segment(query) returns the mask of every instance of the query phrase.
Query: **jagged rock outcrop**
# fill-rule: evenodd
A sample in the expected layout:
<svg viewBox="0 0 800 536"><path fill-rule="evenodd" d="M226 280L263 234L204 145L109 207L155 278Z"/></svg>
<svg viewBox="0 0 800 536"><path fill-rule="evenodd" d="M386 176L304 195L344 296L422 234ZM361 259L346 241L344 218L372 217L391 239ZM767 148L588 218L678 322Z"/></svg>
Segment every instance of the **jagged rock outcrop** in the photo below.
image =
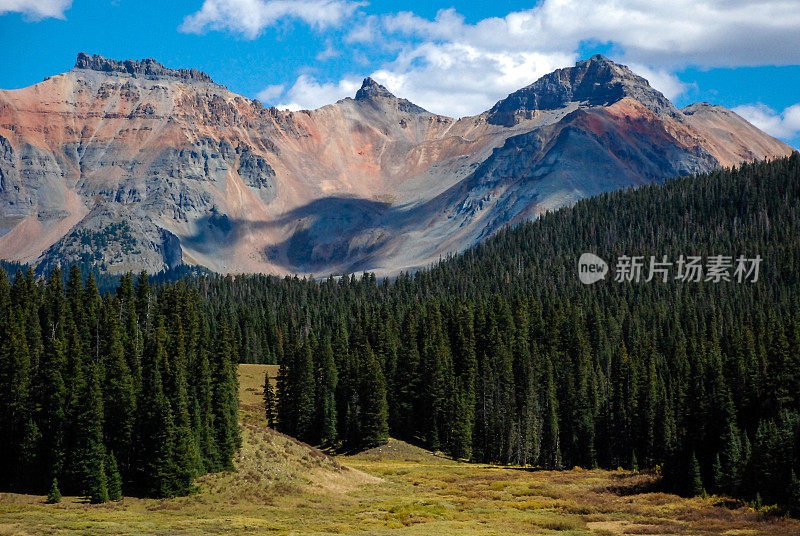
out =
<svg viewBox="0 0 800 536"><path fill-rule="evenodd" d="M145 269L155 272L185 263L202 265L219 272L261 272L323 275L368 269L384 275L420 266L470 246L504 226L587 196L750 160L789 155L791 148L763 133L729 110L702 103L679 110L631 70L598 55L550 74L503 99L485 114L457 120L427 112L367 77L355 96L313 111L283 112L233 93L196 69L168 69L154 60L118 61L80 54L74 69L28 88L0 92L0 258L36 263L44 270L74 260L112 272Z"/></svg>
<svg viewBox="0 0 800 536"><path fill-rule="evenodd" d="M139 61L131 60L119 61L105 58L99 55L90 56L85 53L79 53L76 61L75 68L107 72L116 72L128 74L133 76L164 77L203 82L212 82L211 77L205 73L196 69L173 69L167 68L152 58L143 59Z"/></svg>
<svg viewBox="0 0 800 536"><path fill-rule="evenodd" d="M506 126L511 126L524 119L531 119L537 111L552 110L562 108L573 102L580 103L586 106L606 106L617 102L626 97L638 101L658 115L680 116L678 110L659 92L651 87L645 79L637 75L625 66L617 64L600 55L596 55L588 60L578 62L574 67L559 69L544 76L532 84L513 93L499 102L489 111L487 119L490 123Z"/></svg>
<svg viewBox="0 0 800 536"><path fill-rule="evenodd" d="M389 91L388 89L374 81L371 77L367 77L363 82L361 87L357 92L355 96L355 101L360 102L369 103L377 107L392 106L405 113L430 113L424 109L412 103L406 99L398 98Z"/></svg>

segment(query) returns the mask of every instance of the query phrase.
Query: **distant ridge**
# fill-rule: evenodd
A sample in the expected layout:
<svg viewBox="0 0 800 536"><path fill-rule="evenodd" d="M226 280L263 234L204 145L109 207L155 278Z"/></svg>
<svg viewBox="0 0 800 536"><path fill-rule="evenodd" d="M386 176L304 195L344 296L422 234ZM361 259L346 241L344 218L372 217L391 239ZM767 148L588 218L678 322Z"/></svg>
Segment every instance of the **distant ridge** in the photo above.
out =
<svg viewBox="0 0 800 536"><path fill-rule="evenodd" d="M321 276L368 270L382 276L426 266L449 253L462 251L501 229L589 196L744 162L788 155L793 150L723 107L698 104L679 110L640 76L600 54L549 74L501 100L487 112L458 120L428 112L367 77L353 97L300 113L274 109L230 91L197 69L170 69L153 59L119 61L80 53L73 69L28 88L0 92L0 259L36 264L40 271L75 262L108 274L145 269L152 273L196 265L221 273L259 272Z"/></svg>
<svg viewBox="0 0 800 536"><path fill-rule="evenodd" d="M127 73L135 76L158 77L165 77L206 82L213 82L209 75L196 69L173 69L167 68L153 58L143 59L139 61L130 59L122 61L107 59L99 55L90 56L82 51L77 57L75 68L107 72Z"/></svg>

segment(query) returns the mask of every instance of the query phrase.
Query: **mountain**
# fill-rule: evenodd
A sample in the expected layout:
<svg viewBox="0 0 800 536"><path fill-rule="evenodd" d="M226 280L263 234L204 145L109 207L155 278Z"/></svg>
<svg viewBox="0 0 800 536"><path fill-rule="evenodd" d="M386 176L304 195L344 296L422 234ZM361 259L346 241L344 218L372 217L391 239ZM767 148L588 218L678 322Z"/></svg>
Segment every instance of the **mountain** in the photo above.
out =
<svg viewBox="0 0 800 536"><path fill-rule="evenodd" d="M196 69L169 69L152 59L117 61L81 53L73 69L21 90L0 91L0 259L38 263L44 270L58 263L78 261L111 272L145 269L155 271L193 263L220 272L312 273L316 276L367 269L383 275L425 265L451 252L460 251L503 227L587 196L748 161L791 154L792 148L760 131L729 110L701 102L680 110L634 72L599 55L552 73L503 99L485 113L456 120L428 112L367 78L355 96L312 111L283 112L233 93Z"/></svg>

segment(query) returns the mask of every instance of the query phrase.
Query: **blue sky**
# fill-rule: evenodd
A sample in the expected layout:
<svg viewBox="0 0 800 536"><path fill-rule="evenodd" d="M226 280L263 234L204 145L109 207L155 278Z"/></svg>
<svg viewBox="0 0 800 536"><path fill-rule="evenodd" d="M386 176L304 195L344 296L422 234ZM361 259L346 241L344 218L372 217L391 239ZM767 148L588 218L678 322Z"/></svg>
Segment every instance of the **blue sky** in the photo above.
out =
<svg viewBox="0 0 800 536"><path fill-rule="evenodd" d="M237 93L285 108L316 107L354 94L363 77L370 75L396 93L435 112L456 116L475 114L487 109L498 99L554 69L600 52L633 68L680 106L702 100L732 108L768 132L800 148L800 0L675 0L664 5L646 0L561 0L435 3L418 1L296 0L0 0L0 89L25 87L72 67L78 51L119 59L152 57L171 67L197 67Z"/></svg>

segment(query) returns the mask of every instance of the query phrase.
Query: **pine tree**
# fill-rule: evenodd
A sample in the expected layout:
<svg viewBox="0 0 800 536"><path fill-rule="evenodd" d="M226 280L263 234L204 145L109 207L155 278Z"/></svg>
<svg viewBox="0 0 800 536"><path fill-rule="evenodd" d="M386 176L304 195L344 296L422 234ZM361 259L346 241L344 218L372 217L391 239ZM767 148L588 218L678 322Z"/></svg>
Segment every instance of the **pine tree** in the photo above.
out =
<svg viewBox="0 0 800 536"><path fill-rule="evenodd" d="M319 437L321 445L328 447L336 446L337 436L337 420L335 395L338 383L338 377L330 339L326 336L322 341L318 355L319 359L316 394Z"/></svg>
<svg viewBox="0 0 800 536"><path fill-rule="evenodd" d="M35 420L40 436L38 457L40 472L39 483L50 483L53 477L59 475L63 467L63 435L66 424L65 420L66 388L63 376L66 366L64 320L66 316L66 308L61 270L55 269L50 273L45 287L41 313L42 321L43 351L33 379L33 390L31 398L34 405Z"/></svg>
<svg viewBox="0 0 800 536"><path fill-rule="evenodd" d="M105 461L105 468L107 476L107 482L108 500L113 501L118 501L122 499L122 478L119 471L117 462L113 452L109 451L107 454Z"/></svg>
<svg viewBox="0 0 800 536"><path fill-rule="evenodd" d="M689 496L694 496L703 495L704 489L700 466L694 451L692 451L687 465L686 490Z"/></svg>
<svg viewBox="0 0 800 536"><path fill-rule="evenodd" d="M474 402L470 400L469 389L463 386L464 382L459 380L459 384L454 393L454 411L453 418L450 425L450 441L448 449L450 455L457 459L470 459L472 456L472 431L474 424Z"/></svg>
<svg viewBox="0 0 800 536"><path fill-rule="evenodd" d="M274 429L276 426L276 399L275 390L270 379L268 371L265 375L264 386L264 399L265 411L267 426Z"/></svg>
<svg viewBox="0 0 800 536"><path fill-rule="evenodd" d="M125 354L121 330L118 318L119 302L115 299L107 297L104 304L102 316L102 349L105 372L104 393L105 427L105 443L110 451L114 451L121 461L122 471L127 473L131 471L133 437L136 418L136 387Z"/></svg>
<svg viewBox="0 0 800 536"><path fill-rule="evenodd" d="M151 289L149 278L146 272L142 271L137 279L135 291L136 293L136 315L141 329L146 333L150 333L154 310L153 304L154 298Z"/></svg>
<svg viewBox="0 0 800 536"><path fill-rule="evenodd" d="M50 488L47 495L47 503L51 504L60 503L62 499L62 495L59 489L58 484L58 480L54 477Z"/></svg>
<svg viewBox="0 0 800 536"><path fill-rule="evenodd" d="M175 431L170 405L164 393L162 378L163 363L166 358L166 344L167 334L163 324L157 327L147 342L142 363L142 386L138 412L136 453L139 471L138 485L145 494L152 497L168 497L174 495L173 490L174 463L172 457Z"/></svg>
<svg viewBox="0 0 800 536"><path fill-rule="evenodd" d="M78 456L85 456L82 463L82 467L87 472L83 475L85 494L89 496L92 503L100 503L108 501L107 476L105 470L106 449L103 440L103 401L100 383L100 364L91 364L88 368L85 394L83 401L85 410L78 419L82 440Z"/></svg>
<svg viewBox="0 0 800 536"><path fill-rule="evenodd" d="M296 351L294 347L288 347L284 353L284 357L279 366L276 382L276 415L277 430L284 434L291 435L295 435L296 413L296 390L293 384L293 380L295 376L294 367L294 363Z"/></svg>
<svg viewBox="0 0 800 536"><path fill-rule="evenodd" d="M388 407L386 399L386 387L382 369L369 345L363 345L360 356L363 361L363 376L361 390L363 405L363 413L361 427L361 445L364 449L384 444L388 439Z"/></svg>
<svg viewBox="0 0 800 536"><path fill-rule="evenodd" d="M412 310L406 316L402 324L402 331L395 384L397 392L393 399L395 401L396 407L390 409L391 413L392 433L398 437L406 440L410 440L417 436L419 423L418 415L421 410L421 397L420 360L417 339L417 323L415 314Z"/></svg>
<svg viewBox="0 0 800 536"><path fill-rule="evenodd" d="M424 329L420 336L421 343L420 358L422 406L426 409L419 415L423 427L422 431L428 447L433 450L438 450L443 447L447 448L450 438L448 437L449 421L452 414L453 400L449 398L454 393L452 360L444 331L439 303L434 301L426 312Z"/></svg>
<svg viewBox="0 0 800 536"><path fill-rule="evenodd" d="M294 391L295 406L294 410L296 417L294 425L294 434L299 440L312 442L316 440L315 433L315 397L314 364L312 353L313 349L313 344L312 340L307 339L298 352L294 365L291 387Z"/></svg>
<svg viewBox="0 0 800 536"><path fill-rule="evenodd" d="M187 495L193 488L193 482L201 464L199 450L192 432L189 411L188 388L186 376L187 361L185 339L180 315L175 312L169 316L170 324L169 348L166 371L169 379L166 394L171 403L171 408L175 430L172 456L175 472L173 487L176 495Z"/></svg>
<svg viewBox="0 0 800 536"><path fill-rule="evenodd" d="M450 438L448 448L449 453L456 458L468 459L472 458L473 431L475 424L475 380L477 365L477 360L475 354L475 341L472 310L468 307L461 306L450 327L453 350L453 372L455 376L455 388L451 396L453 408L453 412L448 433Z"/></svg>
<svg viewBox="0 0 800 536"><path fill-rule="evenodd" d="M542 436L542 451L543 465L548 468L555 469L561 469L562 463L560 445L560 429L558 415L558 403L552 363L547 361L545 371L544 394L544 416Z"/></svg>
<svg viewBox="0 0 800 536"><path fill-rule="evenodd" d="M116 295L119 305L120 326L125 358L136 389L141 383L141 356L143 349L143 335L138 323L136 291L133 286L133 275L129 273L122 276Z"/></svg>
<svg viewBox="0 0 800 536"><path fill-rule="evenodd" d="M219 454L219 467L224 470L232 470L235 455L241 444L241 439L238 424L238 380L236 374L234 361L233 336L227 323L223 322L219 327L216 338L217 344L213 358L211 380L214 435L217 450Z"/></svg>
<svg viewBox="0 0 800 536"><path fill-rule="evenodd" d="M27 425L30 419L31 362L29 349L21 320L16 312L11 309L7 281L4 272L0 271L0 434L5 440L0 441L0 483L6 486L22 484L25 480L25 474L32 460L26 459L27 455L22 449L25 444Z"/></svg>
<svg viewBox="0 0 800 536"><path fill-rule="evenodd" d="M217 448L213 427L213 404L211 370L208 348L212 346L210 339L210 329L207 322L203 322L199 327L198 343L192 381L194 392L194 403L196 407L197 423L195 432L199 449L202 457L204 471L212 471L219 470L219 452Z"/></svg>

